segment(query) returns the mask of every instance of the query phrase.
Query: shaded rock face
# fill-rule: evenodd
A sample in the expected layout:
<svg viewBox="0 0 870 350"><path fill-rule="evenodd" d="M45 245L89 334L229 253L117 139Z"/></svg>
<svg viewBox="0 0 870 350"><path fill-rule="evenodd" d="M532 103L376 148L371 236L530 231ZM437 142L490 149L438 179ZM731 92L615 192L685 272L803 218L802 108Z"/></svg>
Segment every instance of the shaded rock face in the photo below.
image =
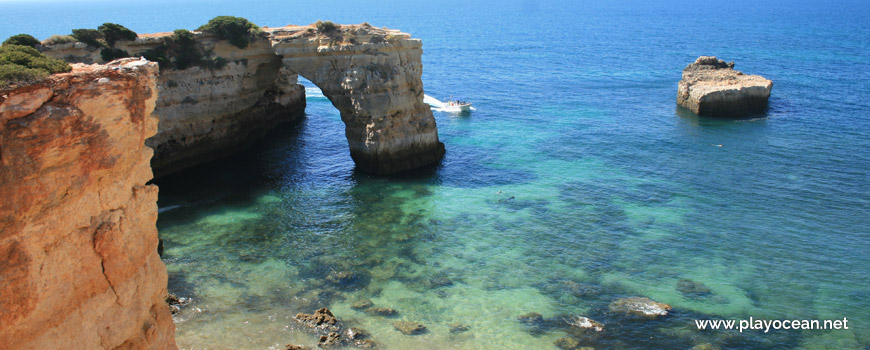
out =
<svg viewBox="0 0 870 350"><path fill-rule="evenodd" d="M162 69L158 82L160 90L156 108L154 114L160 121L158 134L146 141L156 152L152 165L157 176L168 174L192 166L231 155L242 150L280 124L299 120L304 116L305 102L304 86L297 84L296 76L281 75L280 59L274 55L268 40L262 39L252 42L246 49L240 49L223 41L216 41L212 38L206 37L197 41L201 46L228 60L227 65L221 69L194 67L183 70Z"/></svg>
<svg viewBox="0 0 870 350"><path fill-rule="evenodd" d="M320 33L310 26L292 26L277 28L264 28L268 37L255 39L246 49L240 49L206 34L196 33L197 46L228 61L226 67L215 69L194 67L183 70L162 70L159 80L159 97L154 115L160 119L159 131L147 144L156 150L152 168L158 176L235 153L280 124L302 118L305 106L304 87L296 83L299 74L318 85L339 111L346 126L345 134L352 158L361 170L379 174L391 174L439 162L444 153L444 146L439 141L434 117L428 105L423 102L421 41L399 31L376 28L366 25L341 26L330 33ZM78 43L50 46L44 49L47 55L72 62L98 62L99 52ZM172 33L142 35L134 41L120 42L117 46L135 56L160 45L161 38Z"/></svg>
<svg viewBox="0 0 870 350"><path fill-rule="evenodd" d="M101 66L76 65L71 73L56 75L45 81L0 93L0 225L0 338L8 349L56 349L74 347L85 349L175 349L173 322L166 301L167 271L157 252L157 187L145 184L153 177L149 163L153 152L144 142L157 131L157 119L152 116L157 97L157 64L129 58Z"/></svg>
<svg viewBox="0 0 870 350"><path fill-rule="evenodd" d="M760 113L766 110L773 82L760 76L754 75L747 75L733 69L734 62L727 63L714 57L702 56L683 70L682 79L678 85L677 104L690 110L699 115L721 117L740 117Z"/></svg>

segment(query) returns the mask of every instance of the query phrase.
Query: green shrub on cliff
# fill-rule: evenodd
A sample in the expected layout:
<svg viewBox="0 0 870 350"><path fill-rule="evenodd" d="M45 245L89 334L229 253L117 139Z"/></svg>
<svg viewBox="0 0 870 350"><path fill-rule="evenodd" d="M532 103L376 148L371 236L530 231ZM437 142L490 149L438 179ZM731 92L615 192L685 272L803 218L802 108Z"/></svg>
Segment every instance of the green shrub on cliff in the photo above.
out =
<svg viewBox="0 0 870 350"><path fill-rule="evenodd" d="M39 40L32 36L27 34L19 34L10 37L3 42L2 45L20 45L34 47L41 44Z"/></svg>
<svg viewBox="0 0 870 350"><path fill-rule="evenodd" d="M100 48L105 47L105 44L101 41L104 37L102 32L94 29L72 29L72 36L77 40L81 42L89 45L96 48Z"/></svg>
<svg viewBox="0 0 870 350"><path fill-rule="evenodd" d="M244 18L229 16L219 16L212 19L206 24L196 29L199 31L210 33L216 35L219 39L226 40L231 44L239 48L246 48L250 42L254 37L262 32L258 26L250 22Z"/></svg>
<svg viewBox="0 0 870 350"><path fill-rule="evenodd" d="M193 33L184 29L175 30L169 41L169 52L175 68L178 69L185 69L196 64L202 60L202 55L200 51L197 47Z"/></svg>
<svg viewBox="0 0 870 350"><path fill-rule="evenodd" d="M133 31L121 25L113 23L104 23L98 27L98 31L102 34L105 41L110 47L114 47L114 45L117 41L124 40L131 41L137 39L137 34Z"/></svg>
<svg viewBox="0 0 870 350"><path fill-rule="evenodd" d="M43 44L48 45L55 45L59 44L72 43L77 41L74 36L68 35L52 35L44 41L43 40Z"/></svg>
<svg viewBox="0 0 870 350"><path fill-rule="evenodd" d="M0 47L0 87L5 87L13 83L18 83L38 80L46 77L51 74L64 72L68 72L72 69L70 65L63 61L48 57L38 51L30 46L16 45L4 45Z"/></svg>
<svg viewBox="0 0 870 350"><path fill-rule="evenodd" d="M318 20L315 24L315 26L319 32L326 33L332 32L337 30L340 26L330 21L324 21Z"/></svg>

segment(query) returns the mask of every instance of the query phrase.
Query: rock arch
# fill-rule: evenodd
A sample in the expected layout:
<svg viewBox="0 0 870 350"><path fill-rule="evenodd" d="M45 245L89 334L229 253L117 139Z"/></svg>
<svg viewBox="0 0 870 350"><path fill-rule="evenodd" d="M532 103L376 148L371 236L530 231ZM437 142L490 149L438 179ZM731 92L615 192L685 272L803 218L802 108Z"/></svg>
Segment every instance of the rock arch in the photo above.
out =
<svg viewBox="0 0 870 350"><path fill-rule="evenodd" d="M346 128L346 135L351 155L357 166L366 171L381 174L388 174L416 168L439 161L444 153L444 145L439 142L435 120L430 107L423 102L422 67L421 59L422 47L421 41L403 33L362 25L358 26L345 26L333 33L325 34L311 31L309 27L287 27L268 29L275 53L282 58L281 74L295 81L297 73L319 87L339 111Z"/></svg>

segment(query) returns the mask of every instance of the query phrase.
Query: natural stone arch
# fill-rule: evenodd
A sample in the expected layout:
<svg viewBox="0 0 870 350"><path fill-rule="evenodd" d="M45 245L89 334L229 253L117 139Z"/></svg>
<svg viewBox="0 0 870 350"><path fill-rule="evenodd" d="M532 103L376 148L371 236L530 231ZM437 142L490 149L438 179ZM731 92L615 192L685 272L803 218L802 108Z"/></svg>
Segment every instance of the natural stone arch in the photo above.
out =
<svg viewBox="0 0 870 350"><path fill-rule="evenodd" d="M312 35L308 27L286 27L269 30L274 52L282 58L281 74L289 81L295 81L298 74L316 84L338 110L344 123L351 156L361 170L382 174L388 174L416 168L438 162L444 154L444 145L439 142L435 120L429 106L423 102L422 69L422 43L399 31L386 31L362 25L343 27L341 37L346 40L352 34L352 43L336 44L336 36Z"/></svg>

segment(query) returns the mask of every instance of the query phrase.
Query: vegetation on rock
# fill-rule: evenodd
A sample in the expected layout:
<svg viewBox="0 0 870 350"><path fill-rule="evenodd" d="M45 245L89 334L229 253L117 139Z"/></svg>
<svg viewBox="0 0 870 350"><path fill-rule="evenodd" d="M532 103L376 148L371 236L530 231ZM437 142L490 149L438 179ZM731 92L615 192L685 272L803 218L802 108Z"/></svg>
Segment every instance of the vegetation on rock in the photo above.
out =
<svg viewBox="0 0 870 350"><path fill-rule="evenodd" d="M19 34L10 37L3 42L2 45L18 45L34 47L41 44L39 40L32 36L28 34Z"/></svg>
<svg viewBox="0 0 870 350"><path fill-rule="evenodd" d="M336 31L340 26L330 21L324 21L318 20L315 24L316 29L322 33L326 33Z"/></svg>
<svg viewBox="0 0 870 350"><path fill-rule="evenodd" d="M48 45L54 45L61 44L72 43L77 41L76 38L71 35L52 35L44 41L43 40L43 44Z"/></svg>
<svg viewBox="0 0 870 350"><path fill-rule="evenodd" d="M72 36L78 41L89 45L93 47L98 48L105 47L105 44L101 40L104 38L103 33L95 29L72 29Z"/></svg>
<svg viewBox="0 0 870 350"><path fill-rule="evenodd" d="M51 74L64 72L68 72L73 68L66 62L48 57L38 51L33 47L21 45L8 45L4 44L0 49L0 88L8 86L15 83L22 83L40 80Z"/></svg>
<svg viewBox="0 0 870 350"><path fill-rule="evenodd" d="M226 40L231 44L239 48L246 48L252 39L263 32L257 25L250 22L245 18L229 16L219 16L212 19L206 24L196 29L199 31L215 34L219 39Z"/></svg>
<svg viewBox="0 0 870 350"><path fill-rule="evenodd" d="M109 23L104 23L98 27L98 31L101 32L105 41L109 47L114 47L115 42L122 40L131 41L137 39L137 33L119 24Z"/></svg>

